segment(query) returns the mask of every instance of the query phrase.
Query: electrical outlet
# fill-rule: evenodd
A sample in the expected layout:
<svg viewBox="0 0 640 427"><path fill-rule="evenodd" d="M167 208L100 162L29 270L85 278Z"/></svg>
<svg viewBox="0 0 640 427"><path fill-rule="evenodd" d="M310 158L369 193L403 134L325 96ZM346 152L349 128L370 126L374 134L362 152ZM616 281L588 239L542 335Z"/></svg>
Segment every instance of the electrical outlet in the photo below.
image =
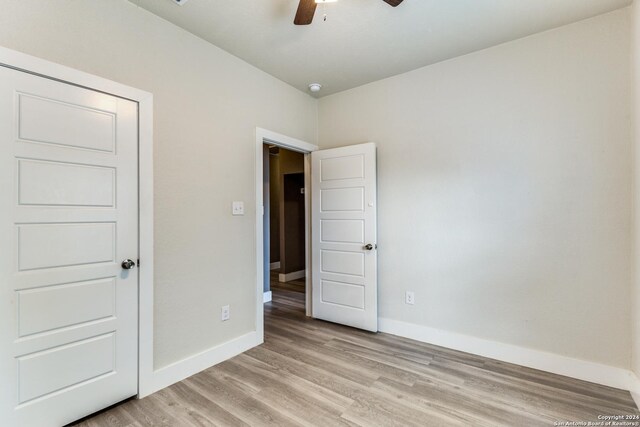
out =
<svg viewBox="0 0 640 427"><path fill-rule="evenodd" d="M405 303L410 305L414 305L415 303L415 295L413 291L406 291L405 298Z"/></svg>
<svg viewBox="0 0 640 427"><path fill-rule="evenodd" d="M241 201L234 201L232 204L232 215L237 216L245 215L244 214L244 203Z"/></svg>
<svg viewBox="0 0 640 427"><path fill-rule="evenodd" d="M222 321L226 321L230 319L230 306L228 305L221 307L221 319Z"/></svg>

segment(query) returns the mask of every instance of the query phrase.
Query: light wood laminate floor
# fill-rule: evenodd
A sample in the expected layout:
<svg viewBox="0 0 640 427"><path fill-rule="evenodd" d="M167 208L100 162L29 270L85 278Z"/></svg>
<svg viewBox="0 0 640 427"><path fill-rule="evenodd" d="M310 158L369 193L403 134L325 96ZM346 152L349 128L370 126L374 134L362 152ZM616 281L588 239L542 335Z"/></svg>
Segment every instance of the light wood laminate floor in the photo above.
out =
<svg viewBox="0 0 640 427"><path fill-rule="evenodd" d="M553 426L556 421L598 421L598 415L640 414L628 392L467 354L382 333L374 334L307 318L304 314L304 281L281 284L272 276L273 302L265 304L265 344L140 400L129 400L75 424L81 426L264 426L449 426L462 425L485 426Z"/></svg>

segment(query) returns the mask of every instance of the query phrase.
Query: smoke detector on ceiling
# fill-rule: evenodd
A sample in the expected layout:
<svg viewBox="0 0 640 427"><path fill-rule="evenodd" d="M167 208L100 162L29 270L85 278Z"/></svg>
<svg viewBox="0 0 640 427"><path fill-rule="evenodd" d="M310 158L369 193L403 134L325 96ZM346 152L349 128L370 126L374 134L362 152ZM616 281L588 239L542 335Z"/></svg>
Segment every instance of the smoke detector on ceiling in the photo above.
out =
<svg viewBox="0 0 640 427"><path fill-rule="evenodd" d="M171 0L175 3L181 6L187 2L189 0Z"/></svg>
<svg viewBox="0 0 640 427"><path fill-rule="evenodd" d="M320 91L322 87L322 85L318 83L311 83L308 87L311 92L316 93Z"/></svg>

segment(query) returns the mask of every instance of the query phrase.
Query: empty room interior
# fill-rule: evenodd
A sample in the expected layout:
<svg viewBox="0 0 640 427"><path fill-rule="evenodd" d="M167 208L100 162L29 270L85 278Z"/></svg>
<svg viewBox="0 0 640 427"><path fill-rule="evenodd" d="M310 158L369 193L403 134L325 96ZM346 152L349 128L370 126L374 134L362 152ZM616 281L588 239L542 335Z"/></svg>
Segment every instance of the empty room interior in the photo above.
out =
<svg viewBox="0 0 640 427"><path fill-rule="evenodd" d="M0 427L121 426L640 426L640 0L0 0Z"/></svg>

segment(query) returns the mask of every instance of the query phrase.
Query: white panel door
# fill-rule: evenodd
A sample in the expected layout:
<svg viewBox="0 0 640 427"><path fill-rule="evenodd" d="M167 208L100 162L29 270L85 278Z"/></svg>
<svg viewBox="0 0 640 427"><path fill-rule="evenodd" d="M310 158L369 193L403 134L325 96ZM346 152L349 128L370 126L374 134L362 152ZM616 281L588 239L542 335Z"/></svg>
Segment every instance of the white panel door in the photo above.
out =
<svg viewBox="0 0 640 427"><path fill-rule="evenodd" d="M123 259L137 260L138 253L137 103L0 66L0 426L36 427L61 426L137 394L137 349L138 275L136 269L122 269Z"/></svg>
<svg viewBox="0 0 640 427"><path fill-rule="evenodd" d="M374 143L356 145L312 152L312 263L313 317L358 328L377 332L377 262L376 229L377 224L376 207L376 148Z"/></svg>

